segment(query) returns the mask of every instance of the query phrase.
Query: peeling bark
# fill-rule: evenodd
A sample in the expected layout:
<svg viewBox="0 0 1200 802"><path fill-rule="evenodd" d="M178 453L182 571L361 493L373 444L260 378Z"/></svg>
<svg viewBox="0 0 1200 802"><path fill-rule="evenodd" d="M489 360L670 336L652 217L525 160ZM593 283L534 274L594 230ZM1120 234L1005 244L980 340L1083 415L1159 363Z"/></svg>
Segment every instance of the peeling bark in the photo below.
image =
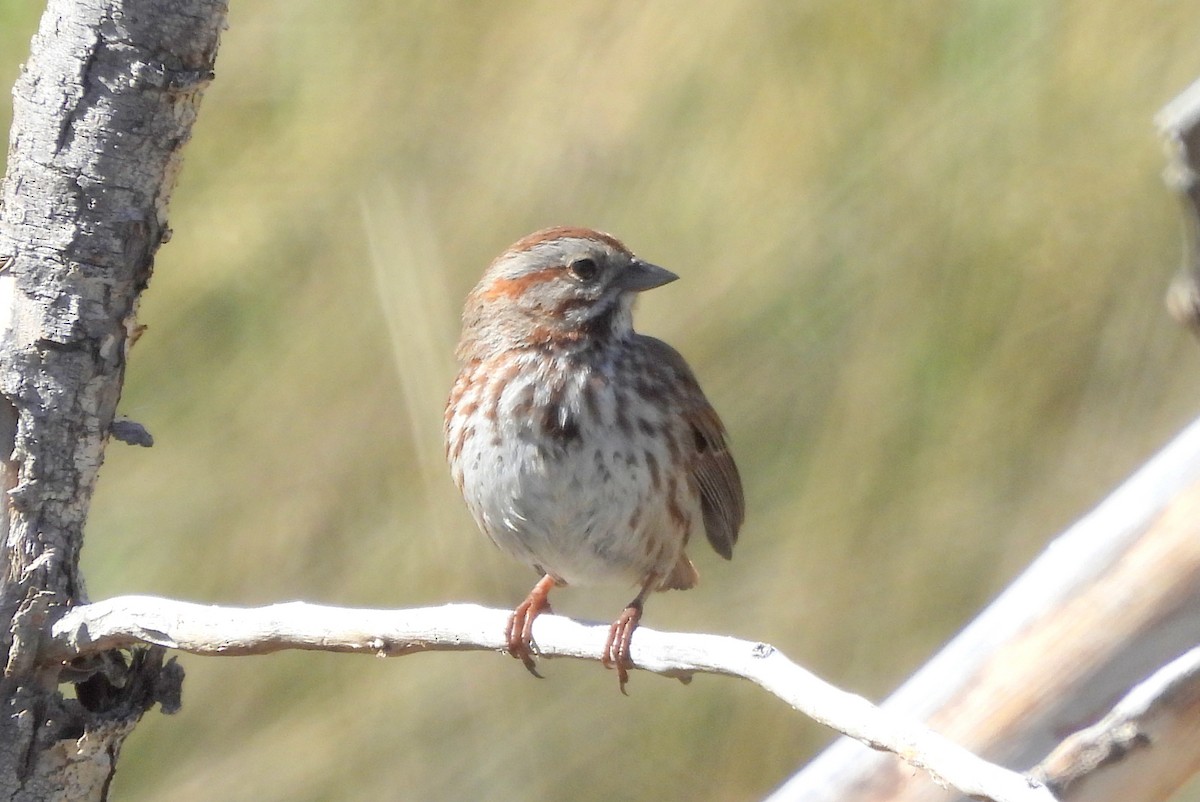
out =
<svg viewBox="0 0 1200 802"><path fill-rule="evenodd" d="M50 0L15 90L8 170L0 194L1 299L7 301L0 348L0 474L5 490L0 569L0 636L6 670L0 684L0 800L105 799L122 742L142 714L162 693L162 651L115 652L66 672L29 660L55 611L87 601L78 563L87 512L120 395L128 350L136 333L137 301L150 279L155 252L168 235L166 209L202 93L210 78L227 9L225 0ZM66 700L57 691L60 681L77 681L76 699Z"/></svg>

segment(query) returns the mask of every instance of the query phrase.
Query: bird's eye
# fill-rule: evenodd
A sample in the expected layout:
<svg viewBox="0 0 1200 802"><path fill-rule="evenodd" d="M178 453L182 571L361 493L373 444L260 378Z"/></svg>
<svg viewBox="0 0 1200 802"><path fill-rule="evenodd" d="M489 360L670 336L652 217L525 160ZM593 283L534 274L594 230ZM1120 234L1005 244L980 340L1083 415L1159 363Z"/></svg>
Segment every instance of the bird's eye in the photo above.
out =
<svg viewBox="0 0 1200 802"><path fill-rule="evenodd" d="M599 267L593 259L587 258L582 258L572 262L568 267L570 274L581 282L587 283L593 281L599 275Z"/></svg>

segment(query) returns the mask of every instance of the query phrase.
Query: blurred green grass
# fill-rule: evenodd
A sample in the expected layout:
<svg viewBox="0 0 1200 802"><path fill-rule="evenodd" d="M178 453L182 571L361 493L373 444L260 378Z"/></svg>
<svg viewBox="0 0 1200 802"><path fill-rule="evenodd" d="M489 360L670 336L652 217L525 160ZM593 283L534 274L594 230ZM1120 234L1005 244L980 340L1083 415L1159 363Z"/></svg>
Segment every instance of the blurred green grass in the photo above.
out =
<svg viewBox="0 0 1200 802"><path fill-rule="evenodd" d="M156 434L152 451L112 446L102 475L83 558L93 598L133 592L247 605L289 599L390 608L464 600L511 607L534 579L477 535L441 463L440 426L461 300L491 256L524 233L555 222L600 226L684 279L642 300L637 324L682 349L729 426L748 489L750 517L732 564L700 552L701 588L654 598L647 625L767 639L831 681L881 698L1016 574L1054 533L1088 508L1197 412L1196 344L1166 319L1160 299L1180 256L1178 210L1159 180L1164 161L1151 116L1200 72L1194 37L1200 2L991 2L335 3L262 1L236 3L172 206L173 241L162 249L140 316L151 327L134 352L121 409ZM598 666L551 662L541 683L498 655L434 655L384 661L312 653L249 659L181 658L189 674L180 715L150 715L127 743L115 792L123 800L760 798L830 737L750 686L703 676L689 687L636 674L627 700ZM0 4L0 76L10 86L37 20L35 4ZM561 592L555 609L592 620L609 619L628 594L617 588Z"/></svg>

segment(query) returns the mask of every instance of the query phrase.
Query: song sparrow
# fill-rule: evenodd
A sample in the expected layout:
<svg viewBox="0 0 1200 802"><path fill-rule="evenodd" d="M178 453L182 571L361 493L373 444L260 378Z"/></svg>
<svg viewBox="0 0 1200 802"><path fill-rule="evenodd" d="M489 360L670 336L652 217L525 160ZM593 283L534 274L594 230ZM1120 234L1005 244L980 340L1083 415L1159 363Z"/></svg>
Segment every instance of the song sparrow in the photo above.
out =
<svg viewBox="0 0 1200 802"><path fill-rule="evenodd" d="M445 411L444 434L453 477L480 529L503 551L535 568L543 577L509 619L506 635L508 651L534 673L532 629L534 618L548 607L551 587L624 579L640 589L610 629L602 662L617 669L622 692L629 676L631 639L650 591L692 588L699 575L683 549L701 525L715 551L729 559L745 514L740 476L725 441L725 429L683 358L668 344L633 331L631 313L635 294L676 280L676 274L643 261L610 235L582 228L558 227L535 232L514 244L493 261L466 300L457 355L462 364Z"/></svg>

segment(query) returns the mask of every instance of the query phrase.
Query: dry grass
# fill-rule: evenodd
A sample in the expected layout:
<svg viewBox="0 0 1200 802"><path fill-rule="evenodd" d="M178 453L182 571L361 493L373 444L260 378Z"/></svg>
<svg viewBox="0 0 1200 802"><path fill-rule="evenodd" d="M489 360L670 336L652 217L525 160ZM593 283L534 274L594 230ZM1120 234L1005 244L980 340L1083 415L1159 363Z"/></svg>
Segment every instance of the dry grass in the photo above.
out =
<svg viewBox="0 0 1200 802"><path fill-rule="evenodd" d="M174 241L162 251L142 315L151 328L135 351L122 408L157 436L151 452L113 446L103 474L84 558L93 596L144 592L241 604L290 599L394 607L461 599L510 606L533 579L477 536L442 466L439 432L460 300L492 254L534 227L568 221L607 229L684 279L644 299L638 324L676 344L690 359L729 426L748 486L750 518L733 564L700 554L701 588L653 599L648 624L766 639L836 682L881 697L997 591L1046 542L1196 412L1196 345L1167 321L1159 300L1178 259L1180 231L1150 117L1200 72L1194 34L1200 3L1022 2L397 3L237 2L173 206ZM599 667L550 663L541 683L501 656L442 655L383 661L306 654L239 660L188 659L184 711L171 719L152 714L129 741L116 791L122 800L529 799L757 799L829 737L753 689L709 677L688 687L636 674L627 700ZM33 8L0 7L0 77L11 81L36 21ZM561 593L561 612L604 620L626 599L625 588Z"/></svg>

